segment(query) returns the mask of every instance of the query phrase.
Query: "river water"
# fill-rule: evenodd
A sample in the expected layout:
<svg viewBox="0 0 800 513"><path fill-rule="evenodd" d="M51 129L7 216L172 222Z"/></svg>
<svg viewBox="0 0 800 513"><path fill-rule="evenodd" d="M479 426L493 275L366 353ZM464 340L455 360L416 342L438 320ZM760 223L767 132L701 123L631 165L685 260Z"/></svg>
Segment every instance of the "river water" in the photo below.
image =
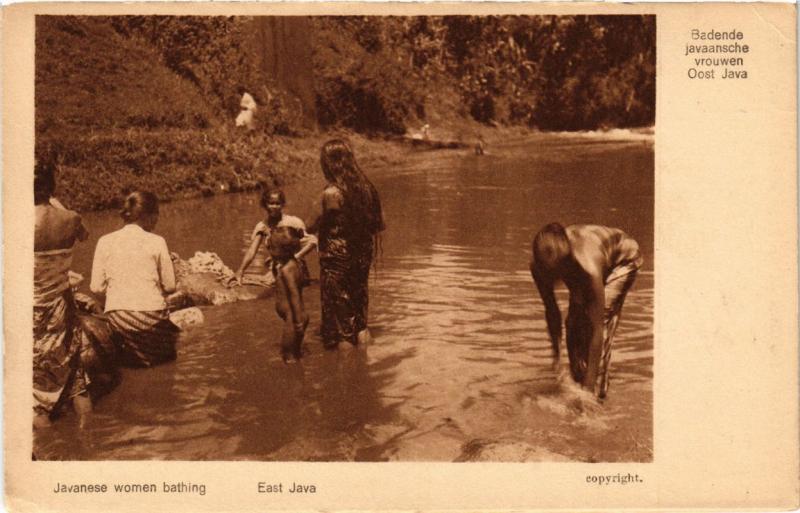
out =
<svg viewBox="0 0 800 513"><path fill-rule="evenodd" d="M125 369L121 385L98 402L89 424L81 431L73 414L36 433L34 450L40 459L116 460L445 461L652 461L654 154L648 140L606 140L564 135L539 135L494 146L481 158L464 151L412 152L402 164L367 170L381 194L388 228L383 238L383 253L371 279L370 325L375 341L365 348L324 351L319 338L319 288L315 282L303 292L311 320L305 343L309 352L301 365L284 365L279 355L279 326L271 298L203 308L206 322L181 334L177 361L149 370ZM564 224L595 223L621 227L640 242L646 263L627 299L612 353L610 396L598 406L550 368L550 351L541 304L527 269L532 236L539 227L556 219ZM156 232L166 237L171 250L186 258L196 251L215 251L234 269L242 257L244 236L262 216L255 194L238 194L164 204ZM84 216L93 237L76 250L75 269L88 277L96 238L121 226L114 212ZM321 183L286 188L289 213L306 217ZM309 261L313 276L319 275L315 255ZM565 290L557 293L565 309Z"/></svg>

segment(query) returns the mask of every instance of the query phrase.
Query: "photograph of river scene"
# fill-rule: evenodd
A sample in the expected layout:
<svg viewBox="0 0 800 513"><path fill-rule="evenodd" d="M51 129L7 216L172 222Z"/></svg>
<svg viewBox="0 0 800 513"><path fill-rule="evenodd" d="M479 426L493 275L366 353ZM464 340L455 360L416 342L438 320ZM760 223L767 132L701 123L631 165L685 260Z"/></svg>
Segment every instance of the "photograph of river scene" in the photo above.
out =
<svg viewBox="0 0 800 513"><path fill-rule="evenodd" d="M576 462L648 462L653 461L655 16L40 16L36 17L35 96L36 132L34 286L34 459L41 460ZM565 235L563 260L549 268L560 316L545 308L547 248L532 250L534 237L548 226ZM611 339L607 394L583 376L596 370L603 381L604 344ZM565 322L580 325L572 336L560 331L560 361L554 363L550 332ZM534 283L532 260L541 272Z"/></svg>

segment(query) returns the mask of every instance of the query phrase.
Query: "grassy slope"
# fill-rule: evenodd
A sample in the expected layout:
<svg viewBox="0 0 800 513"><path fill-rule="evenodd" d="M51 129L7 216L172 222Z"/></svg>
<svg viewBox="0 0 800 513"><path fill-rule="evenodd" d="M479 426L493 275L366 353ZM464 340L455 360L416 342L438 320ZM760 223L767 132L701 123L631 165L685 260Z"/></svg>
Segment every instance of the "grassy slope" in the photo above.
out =
<svg viewBox="0 0 800 513"><path fill-rule="evenodd" d="M401 161L408 148L378 139L369 139L351 132L305 133L300 137L271 136L261 131L250 133L235 129L227 114L214 111L192 83L178 76L161 63L156 53L148 46L119 36L103 19L43 17L37 20L36 87L36 149L54 148L60 158L58 196L70 207L82 211L116 207L127 192L139 188L155 191L164 200L252 188L260 178L288 182L302 178L312 184L319 175L319 147L331 136L349 137L363 166ZM431 138L471 142L488 129L468 118L456 94L441 84L426 91L425 110ZM412 129L423 123L410 121Z"/></svg>
<svg viewBox="0 0 800 513"><path fill-rule="evenodd" d="M177 76L159 62L157 55L146 46L121 38L102 20L52 17L37 20L36 91L36 150L51 148L59 157L59 195L66 204L78 210L92 210L116 206L125 193L137 188L153 190L164 200L252 187L257 179L279 178L286 181L299 174L310 173L317 155L319 141L270 137L263 133L248 134L235 130L230 119L210 109L193 85Z"/></svg>
<svg viewBox="0 0 800 513"><path fill-rule="evenodd" d="M36 91L36 149L52 147L60 157L59 193L73 208L88 209L108 207L127 191L139 187L154 190L167 197L209 186L224 177L219 151L225 142L211 136L214 113L209 111L195 89L158 63L157 55L144 46L122 39L106 24L98 20L54 17L37 20Z"/></svg>
<svg viewBox="0 0 800 513"><path fill-rule="evenodd" d="M37 21L36 89L37 128L44 134L66 128L75 129L86 134L98 129L164 127L206 127L213 116L197 93L165 67L158 63L158 56L144 45L137 45L120 37L103 21L84 18L45 17Z"/></svg>

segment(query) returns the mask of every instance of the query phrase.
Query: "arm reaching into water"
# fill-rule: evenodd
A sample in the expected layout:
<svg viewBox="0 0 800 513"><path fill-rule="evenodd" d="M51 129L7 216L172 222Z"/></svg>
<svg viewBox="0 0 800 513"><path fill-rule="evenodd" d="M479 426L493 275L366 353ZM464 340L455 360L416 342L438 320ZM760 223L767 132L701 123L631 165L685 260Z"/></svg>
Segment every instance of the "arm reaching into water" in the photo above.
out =
<svg viewBox="0 0 800 513"><path fill-rule="evenodd" d="M556 301L554 291L554 285L552 280L546 278L538 272L535 266L532 262L530 266L531 273L545 307L545 314L549 336L551 341L553 358L553 368L557 371L560 364L560 345L562 329L562 320L560 310Z"/></svg>
<svg viewBox="0 0 800 513"><path fill-rule="evenodd" d="M265 234L258 232L252 237L250 246L244 256L242 262L234 276L234 282L239 285L241 285L244 271L247 269L254 259L260 245L263 241Z"/></svg>
<svg viewBox="0 0 800 513"><path fill-rule="evenodd" d="M573 287L585 298L584 307L589 323L590 333L585 334L589 339L584 342L588 344L587 368L583 378L583 386L596 394L597 379L600 370L605 334L605 303L606 299L605 282L606 276L621 258L628 258L629 252L638 256L638 245L622 231L616 228L596 225L574 225L568 228L573 254L578 267L573 276ZM628 239L634 244L629 246Z"/></svg>
<svg viewBox="0 0 800 513"><path fill-rule="evenodd" d="M591 273L588 290L586 307L591 326L591 338L589 343L589 347L587 369L584 379L583 386L594 392L595 386L597 379L602 351L604 332L604 310L605 296L604 283L601 275L595 273Z"/></svg>

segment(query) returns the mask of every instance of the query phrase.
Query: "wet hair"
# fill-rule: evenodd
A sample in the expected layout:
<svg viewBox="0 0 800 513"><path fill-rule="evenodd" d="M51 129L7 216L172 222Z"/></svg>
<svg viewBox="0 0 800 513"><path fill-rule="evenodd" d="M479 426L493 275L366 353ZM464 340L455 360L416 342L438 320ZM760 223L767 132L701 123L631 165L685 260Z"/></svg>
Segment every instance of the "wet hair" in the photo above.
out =
<svg viewBox="0 0 800 513"><path fill-rule="evenodd" d="M560 262L571 253L571 246L564 227L558 223L550 223L541 229L534 238L532 246L535 266L540 272L551 274L555 271Z"/></svg>
<svg viewBox="0 0 800 513"><path fill-rule="evenodd" d="M362 171L356 162L354 154L348 143L340 139L334 139L325 143L321 150L321 165L323 173L328 182L334 184L341 190L344 197L346 219L351 230L364 230L364 235L375 238L385 228L379 195L375 187Z"/></svg>
<svg viewBox="0 0 800 513"><path fill-rule="evenodd" d="M140 220L143 216L155 214L159 213L158 200L156 195L147 191L136 191L129 194L124 200L120 215L126 224L132 223Z"/></svg>
<svg viewBox="0 0 800 513"><path fill-rule="evenodd" d="M271 255L274 259L283 262L288 260L294 256L301 248L301 240L302 234L295 228L284 226L279 226L271 231L268 243L268 248Z"/></svg>
<svg viewBox="0 0 800 513"><path fill-rule="evenodd" d="M55 174L56 172L56 166L55 159L49 156L41 156L36 158L34 173L34 205L47 204L54 193L56 186Z"/></svg>

